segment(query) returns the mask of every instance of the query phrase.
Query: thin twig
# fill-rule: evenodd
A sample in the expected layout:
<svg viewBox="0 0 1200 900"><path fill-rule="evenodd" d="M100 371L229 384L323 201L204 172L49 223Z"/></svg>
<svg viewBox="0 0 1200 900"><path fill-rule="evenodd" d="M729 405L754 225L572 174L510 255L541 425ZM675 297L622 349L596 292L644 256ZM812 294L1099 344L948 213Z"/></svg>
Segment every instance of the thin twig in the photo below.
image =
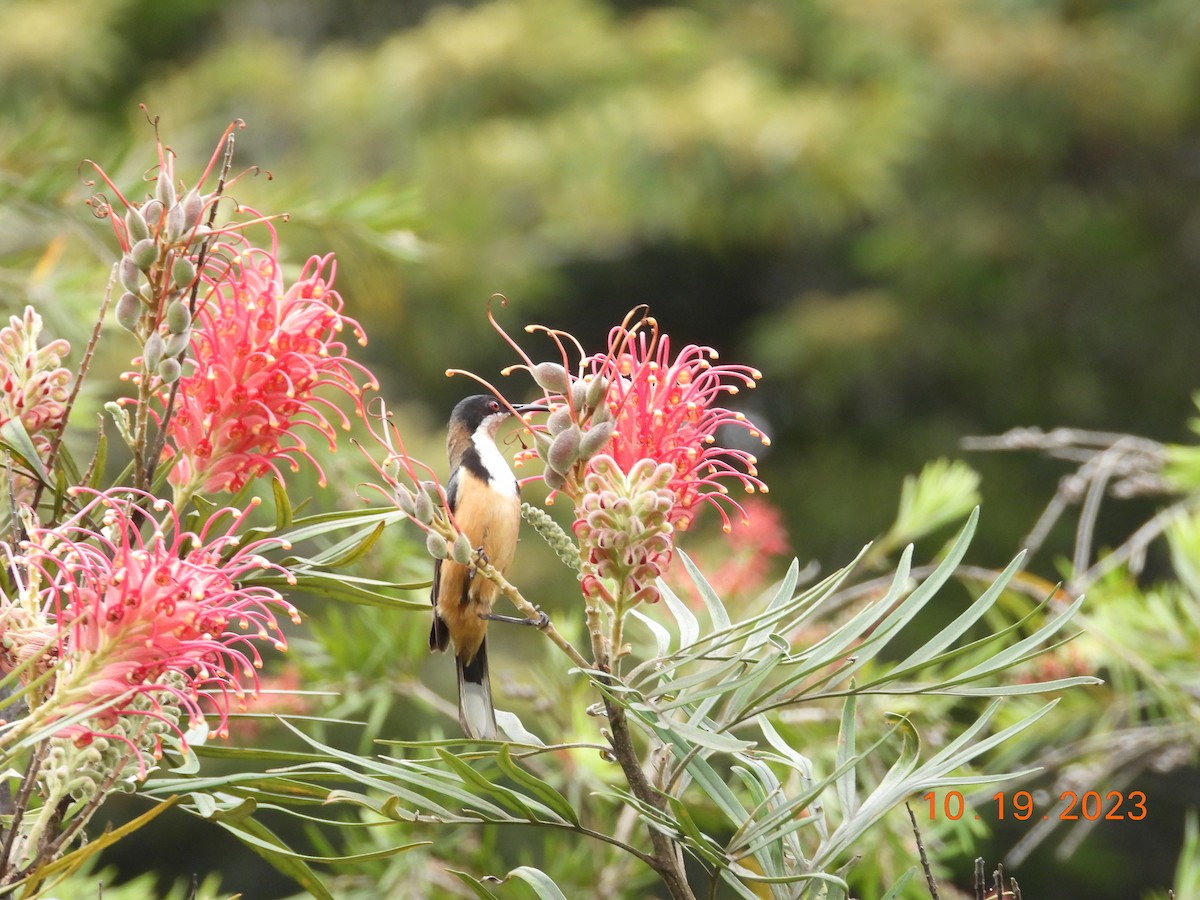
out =
<svg viewBox="0 0 1200 900"><path fill-rule="evenodd" d="M567 655L577 666L586 671L592 668L585 658L554 627L552 622L534 605L525 598L517 587L510 582L490 563L479 561L475 563L478 573L492 581L526 618L540 622L536 627L541 631Z"/></svg>
<svg viewBox="0 0 1200 900"><path fill-rule="evenodd" d="M933 900L940 900L940 896L936 882L934 878L918 826L917 821L910 804L906 800L905 805L911 822L922 866L930 893Z"/></svg>
<svg viewBox="0 0 1200 900"><path fill-rule="evenodd" d="M65 435L68 419L79 394L85 377L90 370L90 366L110 304L113 287L117 276L117 266L113 264L102 302L81 362L78 374L73 383L71 392L67 400L61 417L55 429L54 434L44 467L48 475L52 472ZM31 507L36 510L44 489L45 485L39 478L35 491Z"/></svg>
<svg viewBox="0 0 1200 900"><path fill-rule="evenodd" d="M48 742L42 741L36 745L26 766L21 782L21 787L15 802L15 807L12 820L0 846L0 885L13 881L12 874L11 855L14 843L33 791L37 772L43 761L48 748Z"/></svg>

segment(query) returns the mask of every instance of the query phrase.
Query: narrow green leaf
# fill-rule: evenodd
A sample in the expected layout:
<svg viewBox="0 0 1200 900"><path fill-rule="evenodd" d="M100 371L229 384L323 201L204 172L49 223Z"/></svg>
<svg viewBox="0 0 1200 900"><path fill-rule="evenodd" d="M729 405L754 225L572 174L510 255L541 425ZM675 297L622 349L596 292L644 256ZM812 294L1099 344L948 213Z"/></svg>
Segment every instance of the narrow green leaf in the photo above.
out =
<svg viewBox="0 0 1200 900"><path fill-rule="evenodd" d="M661 625L636 609L630 609L629 614L646 626L655 639L657 651L656 657L665 657L670 651L671 637L669 631Z"/></svg>
<svg viewBox="0 0 1200 900"><path fill-rule="evenodd" d="M452 869L446 869L446 871L455 876L472 890L476 897L480 900L500 900L500 897L489 889L478 879L468 873Z"/></svg>
<svg viewBox="0 0 1200 900"><path fill-rule="evenodd" d="M856 696L851 692L846 698L843 705L837 743L836 766L840 767L844 763L856 755ZM857 809L857 771L850 767L837 782L837 793L845 818L852 817Z"/></svg>
<svg viewBox="0 0 1200 900"><path fill-rule="evenodd" d="M681 550L678 553L691 580L697 589L709 613L714 630L719 631L729 628L731 623L728 613L716 592L699 569L686 553Z"/></svg>
<svg viewBox="0 0 1200 900"><path fill-rule="evenodd" d="M656 585L666 605L678 624L680 633L681 648L687 648L696 641L700 633L699 623L694 614L688 609L686 605L671 589L662 579L657 579Z"/></svg>
<svg viewBox="0 0 1200 900"><path fill-rule="evenodd" d="M0 426L0 448L7 449L24 467L28 472L44 484L50 487L50 478L31 439L19 417L12 417Z"/></svg>
<svg viewBox="0 0 1200 900"><path fill-rule="evenodd" d="M899 671L920 665L932 659L956 640L992 606L1014 576L1022 567L1026 552L1021 551L983 594L951 623L941 630L920 648L895 667Z"/></svg>
<svg viewBox="0 0 1200 900"><path fill-rule="evenodd" d="M901 877L887 892L880 900L899 900L903 895L903 890L916 874L918 869L915 865L906 871Z"/></svg>
<svg viewBox="0 0 1200 900"><path fill-rule="evenodd" d="M580 821L576 812L567 799L551 785L535 776L517 764L512 759L509 747L505 744L496 757L497 764L502 772L535 796L562 819L575 825L580 825Z"/></svg>
<svg viewBox="0 0 1200 900"><path fill-rule="evenodd" d="M565 896L549 876L540 870L530 866L520 866L510 871L504 880L515 878L524 881L532 887L539 900L566 900Z"/></svg>
<svg viewBox="0 0 1200 900"><path fill-rule="evenodd" d="M179 797L170 797L158 803L148 811L119 827L105 832L60 858L37 869L35 874L40 878L45 878L59 871L71 872L76 870L90 857L143 827L176 803ZM28 879L10 885L14 887Z"/></svg>
<svg viewBox="0 0 1200 900"><path fill-rule="evenodd" d="M293 511L291 501L285 486L279 478L272 478L272 486L275 508L275 526L277 530L284 531L291 526L293 519Z"/></svg>

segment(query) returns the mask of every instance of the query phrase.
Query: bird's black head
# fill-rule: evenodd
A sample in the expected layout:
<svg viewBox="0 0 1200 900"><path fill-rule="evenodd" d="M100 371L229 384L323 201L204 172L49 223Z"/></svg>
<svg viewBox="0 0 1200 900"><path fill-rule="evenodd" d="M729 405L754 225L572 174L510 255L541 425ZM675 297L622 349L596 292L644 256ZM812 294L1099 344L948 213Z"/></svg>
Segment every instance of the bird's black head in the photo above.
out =
<svg viewBox="0 0 1200 900"><path fill-rule="evenodd" d="M461 431L468 435L474 434L482 423L489 420L490 430L493 434L495 429L510 413L508 408L493 395L481 394L465 398L456 405L451 415L450 431Z"/></svg>

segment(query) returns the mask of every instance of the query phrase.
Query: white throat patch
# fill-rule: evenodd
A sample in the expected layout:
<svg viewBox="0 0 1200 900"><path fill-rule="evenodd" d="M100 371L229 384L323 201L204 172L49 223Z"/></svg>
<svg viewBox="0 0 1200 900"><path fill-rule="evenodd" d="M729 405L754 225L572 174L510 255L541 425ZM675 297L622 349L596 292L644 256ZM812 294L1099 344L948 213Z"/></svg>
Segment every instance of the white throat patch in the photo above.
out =
<svg viewBox="0 0 1200 900"><path fill-rule="evenodd" d="M472 436L472 442L489 477L489 483L492 489L507 495L518 496L518 488L517 481L509 465L497 447L491 433L498 423L491 420L495 418L501 420L508 416L486 418Z"/></svg>

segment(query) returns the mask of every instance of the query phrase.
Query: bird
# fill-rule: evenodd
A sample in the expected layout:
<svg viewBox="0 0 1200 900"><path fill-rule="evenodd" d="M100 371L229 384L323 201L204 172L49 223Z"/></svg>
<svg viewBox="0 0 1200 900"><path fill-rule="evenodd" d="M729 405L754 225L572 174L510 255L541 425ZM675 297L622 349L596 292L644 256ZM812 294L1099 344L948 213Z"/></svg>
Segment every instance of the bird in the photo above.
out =
<svg viewBox="0 0 1200 900"><path fill-rule="evenodd" d="M451 473L446 488L447 503L457 525L477 554L504 575L514 559L520 524L519 483L495 443L498 428L514 412L524 412L530 406L509 407L492 396L483 394L464 398L453 409L448 425L447 450ZM452 646L457 665L459 720L468 738L495 740L497 727L490 686L487 649L487 627L490 619L525 622L492 614L492 605L500 590L494 582L479 575L475 569L448 558L435 560L431 594L433 620L429 639L430 651L444 651Z"/></svg>

